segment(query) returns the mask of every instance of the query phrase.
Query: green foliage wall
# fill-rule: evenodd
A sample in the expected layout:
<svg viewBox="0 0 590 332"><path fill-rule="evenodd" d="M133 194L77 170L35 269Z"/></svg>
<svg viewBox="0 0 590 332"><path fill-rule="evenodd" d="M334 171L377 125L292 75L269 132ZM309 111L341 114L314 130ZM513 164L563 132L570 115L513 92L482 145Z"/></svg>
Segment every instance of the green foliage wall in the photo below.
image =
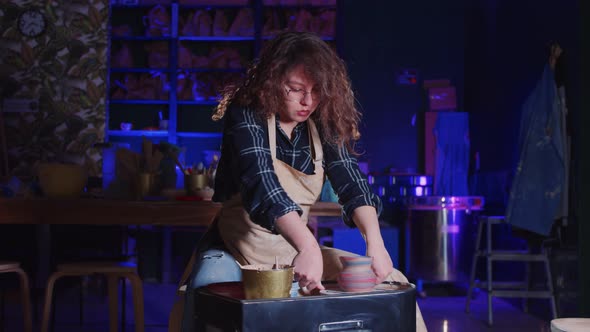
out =
<svg viewBox="0 0 590 332"><path fill-rule="evenodd" d="M63 155L73 156L88 166L90 175L100 175L102 164L100 152L92 147L94 143L104 139L107 62L107 26L109 7L108 0L11 0L0 0L0 55L2 80L16 82L17 90L10 98L39 99L38 111L26 113L4 112L11 173L18 176L29 176L34 174L35 166L41 161L63 161ZM17 28L18 15L30 7L39 9L44 15L48 24L44 33L34 38L24 37Z"/></svg>

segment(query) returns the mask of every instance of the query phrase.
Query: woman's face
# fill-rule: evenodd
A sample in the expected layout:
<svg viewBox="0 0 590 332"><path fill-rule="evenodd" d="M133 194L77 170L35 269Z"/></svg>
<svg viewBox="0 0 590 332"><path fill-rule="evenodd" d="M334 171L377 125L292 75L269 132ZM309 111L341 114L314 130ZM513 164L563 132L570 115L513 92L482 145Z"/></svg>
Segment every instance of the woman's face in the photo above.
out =
<svg viewBox="0 0 590 332"><path fill-rule="evenodd" d="M315 84L305 72L303 65L299 65L287 73L285 81L283 84L283 89L286 102L286 108L279 110L280 122L287 124L295 125L298 123L306 121L315 110L319 102L319 94L315 89Z"/></svg>

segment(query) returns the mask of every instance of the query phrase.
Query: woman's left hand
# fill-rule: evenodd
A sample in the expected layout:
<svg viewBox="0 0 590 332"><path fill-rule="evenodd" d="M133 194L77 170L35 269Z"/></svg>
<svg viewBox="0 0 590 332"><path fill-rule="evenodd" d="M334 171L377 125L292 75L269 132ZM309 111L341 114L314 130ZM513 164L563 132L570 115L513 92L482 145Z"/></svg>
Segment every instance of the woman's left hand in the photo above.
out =
<svg viewBox="0 0 590 332"><path fill-rule="evenodd" d="M378 245L372 246L369 242L367 245L367 256L373 257L372 266L373 271L375 274L377 279L377 283L381 283L383 281L394 271L393 264L389 254L384 245Z"/></svg>
<svg viewBox="0 0 590 332"><path fill-rule="evenodd" d="M394 271L393 263L388 252L385 247L379 227L379 223L375 208L371 206L360 206L355 209L353 213L353 219L365 239L367 246L367 256L373 257L372 268L376 276L378 284L380 283Z"/></svg>

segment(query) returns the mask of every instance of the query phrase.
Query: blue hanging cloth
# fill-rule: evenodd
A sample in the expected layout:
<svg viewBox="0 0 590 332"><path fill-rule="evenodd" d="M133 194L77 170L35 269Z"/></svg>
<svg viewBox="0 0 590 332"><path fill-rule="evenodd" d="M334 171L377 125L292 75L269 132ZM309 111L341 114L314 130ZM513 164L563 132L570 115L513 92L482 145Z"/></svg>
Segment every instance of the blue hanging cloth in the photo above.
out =
<svg viewBox="0 0 590 332"><path fill-rule="evenodd" d="M468 189L469 145L469 127L468 114L464 112L438 112L434 129L437 143L434 194L438 196L468 196Z"/></svg>
<svg viewBox="0 0 590 332"><path fill-rule="evenodd" d="M554 74L550 67L546 65L541 79L523 106L522 111L518 146L520 155L513 181L506 214L506 221L515 226L543 235L549 235L554 220L560 206L562 193L565 187L564 158L565 145L560 105L554 78Z"/></svg>

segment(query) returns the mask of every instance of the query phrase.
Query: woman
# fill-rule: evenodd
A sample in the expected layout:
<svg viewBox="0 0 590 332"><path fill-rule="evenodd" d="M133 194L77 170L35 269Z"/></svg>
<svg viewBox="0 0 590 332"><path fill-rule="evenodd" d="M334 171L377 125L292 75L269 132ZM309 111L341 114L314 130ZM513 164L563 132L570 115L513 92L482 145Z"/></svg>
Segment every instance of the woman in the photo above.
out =
<svg viewBox="0 0 590 332"><path fill-rule="evenodd" d="M358 127L360 116L354 105L354 97L344 63L329 45L314 34L299 32L283 32L266 44L258 60L249 70L243 84L227 89L212 118L225 120L221 156L216 175L214 201L224 202L221 212L200 244L199 252L188 287L184 324L185 331L192 330L190 318L193 311L190 290L214 282L235 281L240 279L240 271L234 259L243 264L272 264L277 256L280 264L292 264L300 289L304 292L323 289L322 280L334 280L341 266L337 256L353 254L330 248L321 248L306 225L309 208L318 199L326 174L334 188L343 207L343 221L352 227L358 227L367 243L367 255L373 257L372 267L378 282L388 279L406 281L405 277L394 268L381 236L378 221L382 203L372 192L354 157L354 143L359 136ZM418 309L417 314L417 330L426 330Z"/></svg>

